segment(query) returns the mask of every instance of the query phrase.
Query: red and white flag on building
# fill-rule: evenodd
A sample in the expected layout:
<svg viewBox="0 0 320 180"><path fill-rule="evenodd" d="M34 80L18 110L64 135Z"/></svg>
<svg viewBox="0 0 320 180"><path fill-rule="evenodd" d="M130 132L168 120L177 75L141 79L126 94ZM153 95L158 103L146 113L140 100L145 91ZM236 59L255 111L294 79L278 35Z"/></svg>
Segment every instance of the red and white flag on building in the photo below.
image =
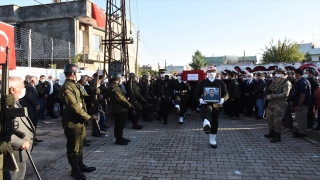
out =
<svg viewBox="0 0 320 180"><path fill-rule="evenodd" d="M11 70L16 68L15 48L14 39L14 27L8 24L1 22L0 23L0 64L1 64L5 63L6 59L6 48L8 45L9 49L8 61L9 63L9 69Z"/></svg>
<svg viewBox="0 0 320 180"><path fill-rule="evenodd" d="M96 20L98 28L99 27L106 28L106 16L104 10L98 6L96 4L92 3L92 18L94 18Z"/></svg>

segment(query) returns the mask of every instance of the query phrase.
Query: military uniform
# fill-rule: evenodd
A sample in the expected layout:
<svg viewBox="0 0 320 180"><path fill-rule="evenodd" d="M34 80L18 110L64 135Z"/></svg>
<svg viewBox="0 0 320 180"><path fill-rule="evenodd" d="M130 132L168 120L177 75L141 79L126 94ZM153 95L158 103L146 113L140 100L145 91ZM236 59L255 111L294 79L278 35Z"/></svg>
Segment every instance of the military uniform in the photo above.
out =
<svg viewBox="0 0 320 180"><path fill-rule="evenodd" d="M269 130L270 130L269 134L266 134L265 137L271 138L276 138L277 140L278 141L272 140L271 141L272 143L281 141L281 137L282 119L284 115L285 111L285 109L284 109L287 105L286 98L288 97L290 90L292 87L291 82L286 79L281 78L281 80L277 81L273 81L268 90L269 94L267 96L267 99L270 99L268 106L266 110L266 118L268 122ZM269 95L270 98L268 98Z"/></svg>
<svg viewBox="0 0 320 180"><path fill-rule="evenodd" d="M123 138L123 130L126 124L126 122L128 115L128 110L129 108L133 108L133 105L127 100L125 95L121 88L120 88L118 83L114 82L109 83L108 91L111 99L112 111L115 120L114 131L114 135L116 139L116 143L119 142L117 143L124 142L120 139Z"/></svg>
<svg viewBox="0 0 320 180"><path fill-rule="evenodd" d="M67 157L68 161L72 168L71 174L74 178L82 180L82 179L86 179L85 175L81 172L91 172L97 169L94 167L87 167L83 162L83 146L86 134L86 125L88 120L96 120L96 118L89 115L86 109L85 98L93 98L87 94L79 84L76 84L75 80L66 78L65 83L60 88L59 96L63 103L65 108L62 114L62 126L64 129L64 133L67 139L67 145L66 143L67 151ZM65 66L64 71L65 74L70 73L74 73L73 77L76 73L80 73L80 70L78 66L73 64L69 64ZM96 94L98 94L100 90L96 90Z"/></svg>
<svg viewBox="0 0 320 180"><path fill-rule="evenodd" d="M188 96L188 91L187 93L188 88L187 84L181 80L174 80L172 86L173 86L174 98L174 102L176 107L179 107L179 123L181 124L183 123L184 113L186 112Z"/></svg>
<svg viewBox="0 0 320 180"><path fill-rule="evenodd" d="M136 114L131 116L131 118L133 125L132 129L141 129L142 127L142 126L138 124L138 120L140 115L141 115L142 106L144 106L148 103L147 102L143 96L141 95L139 85L138 87L138 83L132 80L129 80L128 86L127 89L130 89L132 85L132 92L129 92L133 94L130 96L130 100L131 104L135 107L135 110Z"/></svg>
<svg viewBox="0 0 320 180"><path fill-rule="evenodd" d="M149 98L149 93L150 89L149 86L148 81L149 80L145 79L141 81L140 81L139 85L140 93L145 99L147 104L144 107L143 105L142 111L143 121L151 121L151 120L148 116L150 112L150 110L149 105L152 104L152 103Z"/></svg>
<svg viewBox="0 0 320 180"><path fill-rule="evenodd" d="M164 124L167 124L168 114L169 114L170 102L171 104L170 100L172 96L172 84L170 80L168 79L157 79L155 85L154 91L156 98L156 105L155 109L159 114L160 117L163 118L164 122Z"/></svg>
<svg viewBox="0 0 320 180"><path fill-rule="evenodd" d="M77 165L79 162L79 158L82 159L83 142L85 138L86 134L86 130L85 126L87 122L91 117L86 111L86 106L84 100L85 95L89 97L87 94L74 80L66 79L64 84L62 85L59 96L65 106L62 117L62 126L64 129L64 133L67 139L67 156L70 166Z"/></svg>

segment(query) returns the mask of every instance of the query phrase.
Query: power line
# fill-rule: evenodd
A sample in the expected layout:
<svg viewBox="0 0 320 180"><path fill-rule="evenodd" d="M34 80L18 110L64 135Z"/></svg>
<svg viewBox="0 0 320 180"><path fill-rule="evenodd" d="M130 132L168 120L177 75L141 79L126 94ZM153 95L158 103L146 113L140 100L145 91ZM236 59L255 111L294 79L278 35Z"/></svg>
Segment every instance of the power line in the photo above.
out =
<svg viewBox="0 0 320 180"><path fill-rule="evenodd" d="M139 20L138 7L138 2L137 4L138 0L136 0L136 9L135 13L136 11L136 16L138 25L138 29L140 29L139 24Z"/></svg>
<svg viewBox="0 0 320 180"><path fill-rule="evenodd" d="M68 17L72 18L72 19L76 17L73 17L67 14L61 12L53 8L51 8L51 7L44 4L36 0L33 0L36 2L48 8L58 12L58 13Z"/></svg>
<svg viewBox="0 0 320 180"><path fill-rule="evenodd" d="M143 43L154 56L160 61L161 61L159 57L156 56L156 55L149 47L144 41L142 41Z"/></svg>

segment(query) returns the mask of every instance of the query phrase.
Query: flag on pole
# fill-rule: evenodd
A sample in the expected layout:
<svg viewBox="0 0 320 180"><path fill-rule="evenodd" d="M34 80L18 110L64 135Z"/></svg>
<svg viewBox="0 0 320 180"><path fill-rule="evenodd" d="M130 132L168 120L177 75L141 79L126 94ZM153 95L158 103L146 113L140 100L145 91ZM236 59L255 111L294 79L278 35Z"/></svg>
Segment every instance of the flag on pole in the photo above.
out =
<svg viewBox="0 0 320 180"><path fill-rule="evenodd" d="M9 69L11 70L16 68L15 48L14 39L14 27L11 25L1 22L0 23L0 64L1 64L5 63L6 57L6 48L8 45L9 49L9 53L8 57L9 63Z"/></svg>
<svg viewBox="0 0 320 180"><path fill-rule="evenodd" d="M99 27L106 28L106 16L103 9L96 5L97 4L92 3L92 18L94 18L96 20L98 28Z"/></svg>

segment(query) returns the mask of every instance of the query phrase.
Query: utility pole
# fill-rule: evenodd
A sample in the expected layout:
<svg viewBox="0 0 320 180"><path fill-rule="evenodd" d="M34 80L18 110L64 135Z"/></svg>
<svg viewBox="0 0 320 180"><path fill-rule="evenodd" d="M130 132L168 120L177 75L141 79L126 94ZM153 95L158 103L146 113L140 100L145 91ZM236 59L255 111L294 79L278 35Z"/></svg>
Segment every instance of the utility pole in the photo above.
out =
<svg viewBox="0 0 320 180"><path fill-rule="evenodd" d="M166 66L167 64L165 59L165 68L166 70Z"/></svg>
<svg viewBox="0 0 320 180"><path fill-rule="evenodd" d="M138 71L139 67L138 62L138 51L139 45L140 35L140 31L137 31L137 42L136 57L136 74L138 77Z"/></svg>
<svg viewBox="0 0 320 180"><path fill-rule="evenodd" d="M158 72L160 68L159 62L158 63Z"/></svg>
<svg viewBox="0 0 320 180"><path fill-rule="evenodd" d="M245 52L244 50L243 62L244 64L245 62Z"/></svg>

